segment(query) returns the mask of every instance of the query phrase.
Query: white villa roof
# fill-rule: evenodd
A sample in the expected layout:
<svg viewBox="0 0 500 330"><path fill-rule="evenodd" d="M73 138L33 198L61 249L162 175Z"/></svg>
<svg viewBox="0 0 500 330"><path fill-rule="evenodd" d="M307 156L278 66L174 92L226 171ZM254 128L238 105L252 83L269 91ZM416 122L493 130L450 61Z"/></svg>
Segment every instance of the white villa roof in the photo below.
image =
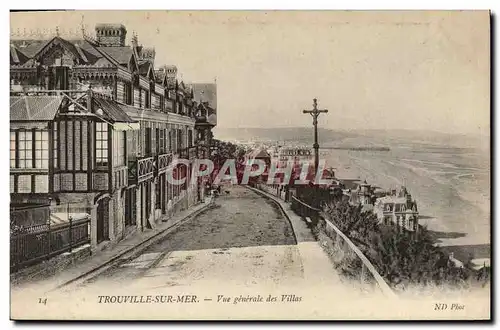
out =
<svg viewBox="0 0 500 330"><path fill-rule="evenodd" d="M378 197L377 202L385 204L388 203L400 204L404 204L406 203L406 199L405 197L389 196L385 196L380 198L379 199Z"/></svg>

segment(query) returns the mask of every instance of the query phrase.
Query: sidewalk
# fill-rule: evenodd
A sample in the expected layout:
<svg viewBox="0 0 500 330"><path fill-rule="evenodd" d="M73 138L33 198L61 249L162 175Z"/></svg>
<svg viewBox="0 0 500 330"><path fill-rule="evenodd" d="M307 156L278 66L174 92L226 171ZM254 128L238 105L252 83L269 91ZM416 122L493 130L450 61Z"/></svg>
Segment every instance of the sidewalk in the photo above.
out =
<svg viewBox="0 0 500 330"><path fill-rule="evenodd" d="M298 249L302 262L304 274L304 278L318 286L324 285L326 287L332 286L337 287L342 284L338 273L335 269L328 256L316 240L303 219L299 216L295 214L291 208L291 204L284 201L278 197L266 192L252 187L248 187L252 190L272 200L278 204L289 220L295 233Z"/></svg>
<svg viewBox="0 0 500 330"><path fill-rule="evenodd" d="M130 235L109 248L92 255L82 263L72 266L44 279L38 280L21 279L18 283L11 283L11 291L14 292L18 290L33 290L47 292L55 289L67 283L83 277L89 273L122 258L126 255L139 253L165 236L170 229L181 223L209 207L212 203L212 197L208 196L204 202L176 214L165 222L161 222L157 224L156 228L141 232L140 231Z"/></svg>

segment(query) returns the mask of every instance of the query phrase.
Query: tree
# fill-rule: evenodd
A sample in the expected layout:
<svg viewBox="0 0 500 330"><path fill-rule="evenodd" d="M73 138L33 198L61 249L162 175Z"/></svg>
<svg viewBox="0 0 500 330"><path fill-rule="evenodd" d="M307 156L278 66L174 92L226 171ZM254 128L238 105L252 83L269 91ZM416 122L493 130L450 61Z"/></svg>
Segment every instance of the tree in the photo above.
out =
<svg viewBox="0 0 500 330"><path fill-rule="evenodd" d="M405 286L413 284L431 284L440 285L447 284L457 286L463 286L467 284L467 280L470 276L470 271L466 268L458 268L450 261L448 256L437 246L429 231L424 227L420 228L418 233L408 231L396 226L388 226L380 224L376 216L371 212L364 212L361 205L354 206L345 201L330 202L325 208L326 214L343 233L351 239L373 264L381 276L385 278L391 286Z"/></svg>
<svg viewBox="0 0 500 330"><path fill-rule="evenodd" d="M340 199L340 200L329 203L325 209L329 217L336 226L341 231L350 238L363 246L362 250L367 247L368 241L372 239L373 234L378 232L378 220L374 213L363 211L361 205L354 206L350 205L348 201Z"/></svg>
<svg viewBox="0 0 500 330"><path fill-rule="evenodd" d="M244 147L227 141L223 141L215 139L213 139L214 145L217 151L216 156L221 161L221 165L226 159L233 159L238 160L242 158L245 154L245 149Z"/></svg>
<svg viewBox="0 0 500 330"><path fill-rule="evenodd" d="M211 155L211 159L214 163L214 171L212 175L214 179L218 172L218 171L228 159L234 159L236 163L237 173L241 172L241 161L244 156L246 152L244 147L230 142L213 139L215 150ZM238 173L238 181L241 179Z"/></svg>

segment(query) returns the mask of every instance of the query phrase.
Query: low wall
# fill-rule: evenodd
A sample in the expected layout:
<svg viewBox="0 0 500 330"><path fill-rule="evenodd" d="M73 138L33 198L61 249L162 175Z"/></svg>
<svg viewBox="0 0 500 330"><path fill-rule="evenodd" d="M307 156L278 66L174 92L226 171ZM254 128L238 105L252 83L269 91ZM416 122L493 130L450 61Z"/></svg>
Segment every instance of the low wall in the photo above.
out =
<svg viewBox="0 0 500 330"><path fill-rule="evenodd" d="M361 282L363 289L368 289L379 290L386 296L393 298L397 297L393 291L371 263L352 241L334 225L320 209L316 209L304 203L292 195L291 199L292 205L292 210L297 214L303 217L308 216L312 222L311 227L321 246L329 256L336 269L347 278ZM256 188L269 193L284 200L284 196L280 196L276 185L272 186L264 184L256 184ZM304 207L297 207L297 203L301 204Z"/></svg>
<svg viewBox="0 0 500 330"><path fill-rule="evenodd" d="M68 268L73 265L81 262L91 256L91 248L89 244L76 248L72 251L63 253L41 263L22 269L17 272L10 275L10 281L11 285L16 285L21 283L28 282L53 275Z"/></svg>
<svg viewBox="0 0 500 330"><path fill-rule="evenodd" d="M317 235L321 245L330 257L335 267L340 271L342 275L352 280L359 280L364 288L369 288L381 291L385 296L393 298L397 296L396 295L372 264L351 240L343 233L322 213L316 227Z"/></svg>

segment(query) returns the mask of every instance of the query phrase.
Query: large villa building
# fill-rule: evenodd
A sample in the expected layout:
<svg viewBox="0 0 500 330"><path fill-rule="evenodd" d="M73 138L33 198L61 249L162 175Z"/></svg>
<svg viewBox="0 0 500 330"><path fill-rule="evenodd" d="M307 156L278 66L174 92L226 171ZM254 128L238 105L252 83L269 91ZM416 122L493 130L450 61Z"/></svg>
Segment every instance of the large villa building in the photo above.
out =
<svg viewBox="0 0 500 330"><path fill-rule="evenodd" d="M412 232L418 232L419 216L417 205L417 203L408 192L404 186L398 191L393 191L386 196L377 199L374 205L374 211L380 221L387 225L395 225L402 229Z"/></svg>
<svg viewBox="0 0 500 330"><path fill-rule="evenodd" d="M95 38L84 34L80 39L70 40L57 36L43 40L11 40L10 51L10 168L11 212L28 207L50 207L52 214L88 214L91 218L91 246L98 249L103 243L117 241L134 231L155 227L158 222L179 211L204 200L204 184L199 180L193 184L171 185L166 180L167 167L175 156L193 161L197 157L207 157L211 143L212 129L217 123L217 92L215 83L187 84L179 79L175 65L156 65L155 60L155 49L141 46L136 35L132 36L131 43L127 44L127 31L124 25L100 24L95 27ZM23 217L26 226L51 220L43 217ZM189 177L189 168L183 166L178 170Z"/></svg>

